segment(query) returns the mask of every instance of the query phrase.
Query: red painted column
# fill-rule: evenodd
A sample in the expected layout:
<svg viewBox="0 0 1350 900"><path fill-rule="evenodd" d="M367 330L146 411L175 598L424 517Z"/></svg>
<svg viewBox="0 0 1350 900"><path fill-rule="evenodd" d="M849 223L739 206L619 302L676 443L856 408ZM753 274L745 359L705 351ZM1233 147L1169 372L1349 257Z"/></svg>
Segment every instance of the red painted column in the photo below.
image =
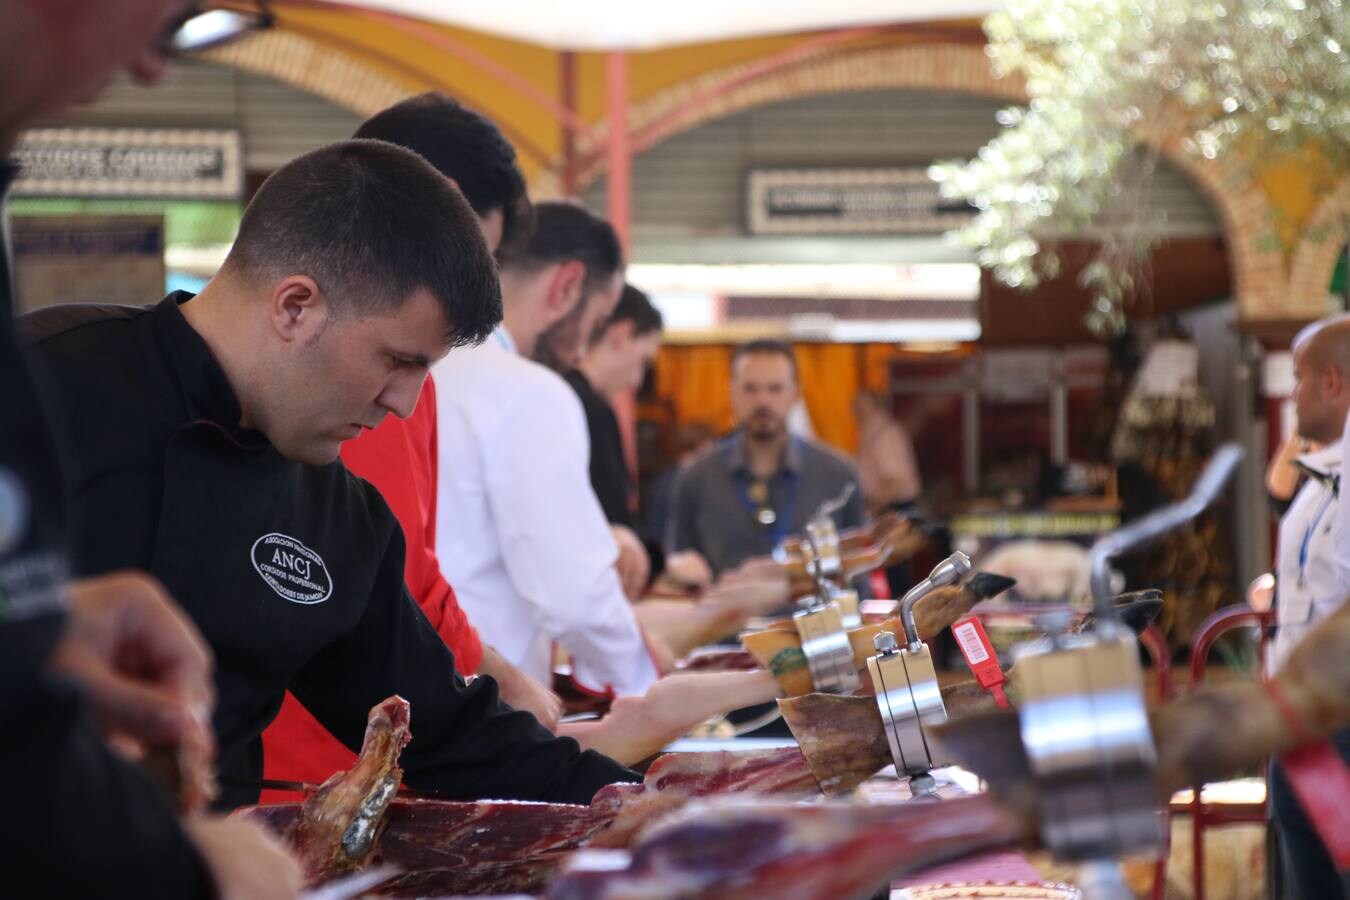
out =
<svg viewBox="0 0 1350 900"><path fill-rule="evenodd" d="M627 252L629 248L631 193L631 155L628 128L628 59L626 53L612 52L607 55L607 116L609 127L607 150L608 173L607 178L608 216Z"/></svg>

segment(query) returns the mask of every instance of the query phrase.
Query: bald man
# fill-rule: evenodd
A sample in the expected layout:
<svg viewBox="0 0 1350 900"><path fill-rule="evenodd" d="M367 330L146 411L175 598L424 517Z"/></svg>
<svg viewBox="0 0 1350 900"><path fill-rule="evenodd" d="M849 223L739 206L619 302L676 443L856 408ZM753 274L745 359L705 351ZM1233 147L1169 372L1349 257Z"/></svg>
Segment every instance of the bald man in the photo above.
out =
<svg viewBox="0 0 1350 900"><path fill-rule="evenodd" d="M1303 637L1350 597L1350 525L1341 523L1349 509L1339 502L1339 480L1343 465L1343 433L1350 408L1350 314L1327 317L1304 328L1292 342L1295 383L1293 394L1298 435L1322 447L1297 459L1309 474L1280 523L1277 559L1277 609L1278 629L1267 660L1270 672L1277 672ZM1340 874L1295 799L1282 766L1274 760L1270 775L1270 806L1272 823L1278 832L1288 896L1291 900L1344 897ZM1334 739L1343 756L1350 755L1350 732L1341 732Z"/></svg>

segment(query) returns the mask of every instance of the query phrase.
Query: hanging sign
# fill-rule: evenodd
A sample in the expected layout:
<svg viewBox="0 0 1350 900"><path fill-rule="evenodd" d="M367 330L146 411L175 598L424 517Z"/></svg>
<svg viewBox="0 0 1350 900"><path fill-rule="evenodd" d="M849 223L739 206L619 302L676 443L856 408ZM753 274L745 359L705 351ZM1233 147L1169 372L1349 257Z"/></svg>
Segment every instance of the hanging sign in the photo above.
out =
<svg viewBox="0 0 1350 900"><path fill-rule="evenodd" d="M11 191L12 196L149 198L164 199L237 199L242 196L243 180L242 153L239 132L230 130L172 129L55 128L29 130L21 139L12 159L21 169Z"/></svg>
<svg viewBox="0 0 1350 900"><path fill-rule="evenodd" d="M831 235L844 234L939 234L969 222L975 210L963 202L942 198L939 187L928 175L926 167L897 167L893 168L819 168L751 170L748 174L746 194L748 231L753 234Z"/></svg>

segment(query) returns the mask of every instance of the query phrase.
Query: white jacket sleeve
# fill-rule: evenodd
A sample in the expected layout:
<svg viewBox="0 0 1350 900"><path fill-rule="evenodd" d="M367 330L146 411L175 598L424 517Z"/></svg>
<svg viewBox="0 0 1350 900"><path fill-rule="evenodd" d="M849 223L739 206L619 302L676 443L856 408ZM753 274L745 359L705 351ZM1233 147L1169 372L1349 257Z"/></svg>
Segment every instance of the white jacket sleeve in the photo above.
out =
<svg viewBox="0 0 1350 900"><path fill-rule="evenodd" d="M508 401L512 407L488 445L484 462L489 502L507 572L519 595L527 601L536 624L572 655L573 675L583 687L600 692L610 689L618 695L642 694L659 676L615 569L617 549L589 479L589 438L580 401L560 377L555 384L546 383Z"/></svg>

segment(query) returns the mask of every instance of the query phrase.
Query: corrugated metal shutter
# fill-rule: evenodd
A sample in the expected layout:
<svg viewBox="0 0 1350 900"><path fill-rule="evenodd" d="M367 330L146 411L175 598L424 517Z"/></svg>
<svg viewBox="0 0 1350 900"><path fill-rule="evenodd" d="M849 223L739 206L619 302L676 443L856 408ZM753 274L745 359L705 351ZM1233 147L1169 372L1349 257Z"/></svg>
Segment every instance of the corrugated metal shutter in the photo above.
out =
<svg viewBox="0 0 1350 900"><path fill-rule="evenodd" d="M913 91L870 91L817 96L749 110L677 135L636 158L633 176L633 232L639 246L667 239L734 234L743 231L744 177L748 169L777 167L926 165L938 159L971 157L999 131L994 114L1005 105L1001 101L968 95ZM1182 173L1164 162L1160 166L1151 190L1150 205L1166 213L1165 235L1217 235L1221 230L1207 199ZM586 201L598 210L606 207L603 181L587 192Z"/></svg>
<svg viewBox="0 0 1350 900"><path fill-rule="evenodd" d="M321 145L350 137L363 118L321 98L266 77L200 61L185 61L172 65L163 83L146 88L119 77L94 104L78 107L49 125L66 125L187 128L198 127L236 128L241 131L245 150L245 166L250 171L270 171L298 155Z"/></svg>

